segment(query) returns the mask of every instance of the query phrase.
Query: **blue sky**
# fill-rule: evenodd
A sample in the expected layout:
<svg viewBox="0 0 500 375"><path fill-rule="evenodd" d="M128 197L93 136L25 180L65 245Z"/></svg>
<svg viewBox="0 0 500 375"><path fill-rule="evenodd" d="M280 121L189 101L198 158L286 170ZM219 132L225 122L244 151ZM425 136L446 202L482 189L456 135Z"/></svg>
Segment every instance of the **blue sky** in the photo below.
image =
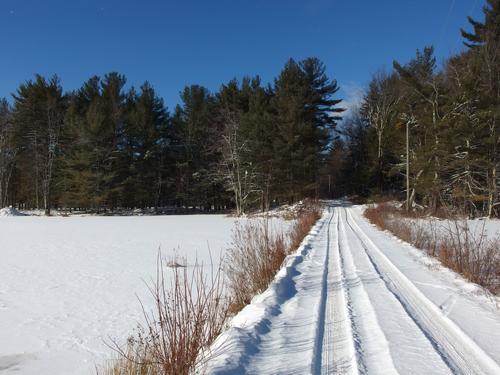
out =
<svg viewBox="0 0 500 375"><path fill-rule="evenodd" d="M207 0L203 1L133 0L0 0L0 97L10 95L20 83L39 73L46 75L59 74L65 89L74 89L92 75L115 71L125 74L130 85L139 86L145 79L151 82L170 108L179 102L179 93L186 84L198 83L214 90L232 78L259 74L265 82L273 80L289 57L299 59L316 55L326 64L329 77L337 79L342 88L339 96L352 101L378 69L391 69L393 59L404 62L414 55L417 48L434 44L439 62L462 48L459 28L467 26L466 15L482 19L483 0L262 0Z"/></svg>

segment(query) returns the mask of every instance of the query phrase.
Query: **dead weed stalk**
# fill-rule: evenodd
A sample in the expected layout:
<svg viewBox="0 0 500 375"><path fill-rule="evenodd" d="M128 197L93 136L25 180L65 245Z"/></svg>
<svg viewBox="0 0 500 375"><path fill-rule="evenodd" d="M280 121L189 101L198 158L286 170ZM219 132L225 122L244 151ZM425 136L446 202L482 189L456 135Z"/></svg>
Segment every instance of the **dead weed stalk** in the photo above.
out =
<svg viewBox="0 0 500 375"><path fill-rule="evenodd" d="M202 266L196 263L194 267L173 267L166 272L160 253L157 259L156 281L149 286L149 290L154 300L154 310L148 311L141 302L145 323L139 326L135 335L129 338L125 348L113 341L112 347L119 355L120 359L104 371L104 375L188 375L196 373L210 356L209 349L212 343L225 327L228 315L229 302L224 293L224 282L220 266L207 276Z"/></svg>

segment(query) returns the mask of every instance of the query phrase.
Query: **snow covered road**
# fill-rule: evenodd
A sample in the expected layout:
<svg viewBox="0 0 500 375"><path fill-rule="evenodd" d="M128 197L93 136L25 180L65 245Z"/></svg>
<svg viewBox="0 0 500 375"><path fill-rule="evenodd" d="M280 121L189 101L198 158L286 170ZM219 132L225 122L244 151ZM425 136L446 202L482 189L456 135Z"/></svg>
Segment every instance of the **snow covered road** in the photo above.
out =
<svg viewBox="0 0 500 375"><path fill-rule="evenodd" d="M296 253L288 258L284 267L268 290L254 299L252 303L236 316L227 332L221 336L214 347L215 355L209 366L210 373L218 374L500 374L500 314L492 302L471 292L470 285L450 272L439 268L430 268L422 261L416 250L375 229L362 218L360 209L341 202L332 204Z"/></svg>

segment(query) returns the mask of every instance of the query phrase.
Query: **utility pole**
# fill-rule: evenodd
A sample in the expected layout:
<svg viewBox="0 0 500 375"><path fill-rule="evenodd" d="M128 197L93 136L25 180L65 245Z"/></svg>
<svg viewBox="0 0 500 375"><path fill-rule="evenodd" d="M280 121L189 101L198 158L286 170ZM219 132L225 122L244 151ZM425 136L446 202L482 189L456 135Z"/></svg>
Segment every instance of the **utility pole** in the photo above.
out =
<svg viewBox="0 0 500 375"><path fill-rule="evenodd" d="M409 212L410 210L410 203L411 198L410 191L410 127L413 125L419 126L418 125L417 121L413 115L413 106L410 106L410 113L403 113L400 119L406 123L406 211Z"/></svg>
<svg viewBox="0 0 500 375"><path fill-rule="evenodd" d="M406 122L406 209L408 213L412 207L410 207L411 201L410 203L411 198L410 189L410 144L409 140L410 128L413 125L418 125L416 120L413 114L413 104L410 108L410 114L403 114L402 120Z"/></svg>
<svg viewBox="0 0 500 375"><path fill-rule="evenodd" d="M408 213L410 210L410 179L409 152L409 133L411 117L406 122L406 209Z"/></svg>

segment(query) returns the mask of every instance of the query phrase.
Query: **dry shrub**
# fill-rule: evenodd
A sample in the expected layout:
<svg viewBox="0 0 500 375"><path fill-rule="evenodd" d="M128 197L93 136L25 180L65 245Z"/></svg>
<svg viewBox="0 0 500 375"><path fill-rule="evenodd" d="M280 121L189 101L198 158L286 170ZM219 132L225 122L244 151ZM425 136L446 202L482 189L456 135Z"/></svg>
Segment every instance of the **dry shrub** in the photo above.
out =
<svg viewBox="0 0 500 375"><path fill-rule="evenodd" d="M244 224L238 224L233 231L232 245L227 254L225 264L225 271L228 281L228 287L232 303L230 313L236 313L249 303L255 295L264 291L272 281L287 255L298 247L320 216L320 207L318 203L307 202L296 217L290 232L286 236L282 233L272 233L267 220L256 222L249 221Z"/></svg>
<svg viewBox="0 0 500 375"><path fill-rule="evenodd" d="M392 223L391 224L391 232L396 235L402 240L410 243L414 243L413 238L414 240L413 232L410 227L405 224L404 222L394 222Z"/></svg>
<svg viewBox="0 0 500 375"><path fill-rule="evenodd" d="M280 216L285 220L297 220L303 215L308 212L315 211L319 212L321 209L321 204L318 199L307 198L294 204L289 211L287 211Z"/></svg>
<svg viewBox="0 0 500 375"><path fill-rule="evenodd" d="M376 193L372 193L366 198L364 203L381 204L385 204L391 202L398 201L400 197L398 196L399 195L383 193L385 194Z"/></svg>
<svg viewBox="0 0 500 375"><path fill-rule="evenodd" d="M386 230L386 221L388 218L390 206L384 203L377 205L372 205L367 208L364 213L365 217L373 224L377 226L379 229Z"/></svg>
<svg viewBox="0 0 500 375"><path fill-rule="evenodd" d="M232 245L228 252L226 257L224 270L228 280L228 287L232 303L231 312L235 313L243 308L246 304L250 303L253 296L263 291L270 283L286 256L286 247L284 235L281 233L271 233L268 220L260 221L248 221L243 224L238 223L233 231L232 240Z"/></svg>
<svg viewBox="0 0 500 375"><path fill-rule="evenodd" d="M155 304L154 310L149 312L142 306L145 320L145 324L138 327L135 335L129 338L125 349L113 341L112 348L119 354L120 359L104 371L106 375L183 375L194 374L210 356L209 349L210 345L225 327L228 315L228 302L224 294L224 285L220 267L213 269L209 278L204 274L203 267L196 264L190 273L187 268L174 267L166 275L160 255L158 255L156 280L149 288Z"/></svg>
<svg viewBox="0 0 500 375"><path fill-rule="evenodd" d="M447 232L439 245L439 258L444 265L462 274L468 279L477 284L484 286L496 295L500 292L500 239L487 239L484 223L478 231L471 229L467 220L453 220L447 229Z"/></svg>
<svg viewBox="0 0 500 375"><path fill-rule="evenodd" d="M422 216L417 214L407 213L385 203L365 209L365 215L369 221L381 229L389 231L401 239L420 249L424 250L430 255L438 258L443 265L461 274L467 279L484 287L494 294L500 293L500 239L487 239L484 225L477 231L472 231L467 220L454 219L445 231L439 231L434 221L425 222L406 219Z"/></svg>
<svg viewBox="0 0 500 375"><path fill-rule="evenodd" d="M415 219L425 217L421 214L413 211L408 212L404 210L399 209L393 205L382 203L383 204L373 205L367 208L364 214L372 224L383 230L388 230L401 239L412 244L416 247L424 249L435 248L434 244L436 240L436 228L432 221L428 222L426 226L422 221L410 220L406 219Z"/></svg>
<svg viewBox="0 0 500 375"><path fill-rule="evenodd" d="M300 214L293 226L290 233L290 250L292 251L300 246L301 243L304 238L310 231L316 222L321 216L319 208L312 208L312 209L304 211Z"/></svg>

